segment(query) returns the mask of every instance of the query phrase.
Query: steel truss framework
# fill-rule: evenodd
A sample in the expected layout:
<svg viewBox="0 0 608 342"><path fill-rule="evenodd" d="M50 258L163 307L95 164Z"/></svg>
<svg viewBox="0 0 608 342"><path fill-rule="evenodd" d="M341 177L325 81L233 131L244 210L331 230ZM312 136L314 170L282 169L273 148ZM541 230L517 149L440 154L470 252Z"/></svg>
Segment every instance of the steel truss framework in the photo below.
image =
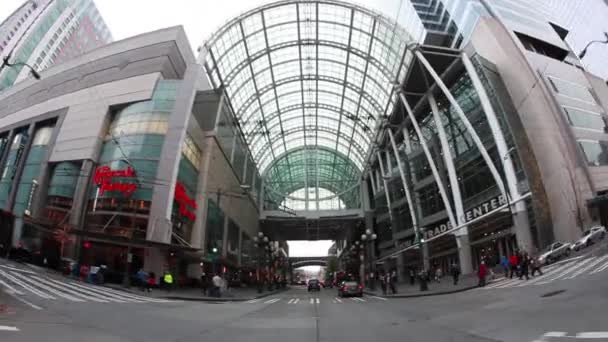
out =
<svg viewBox="0 0 608 342"><path fill-rule="evenodd" d="M413 40L410 34L392 21L375 12L350 4L329 0L290 0L275 3L255 9L236 18L225 25L206 42L205 68L214 86L225 90L254 159L274 200L302 195L305 202L327 200L320 197L319 188L328 190L348 207L359 205L358 196L350 194L354 182L358 184L372 140L383 118L390 114L398 98L393 86L403 81L413 54L406 47ZM314 210L319 206L311 202L305 208Z"/></svg>

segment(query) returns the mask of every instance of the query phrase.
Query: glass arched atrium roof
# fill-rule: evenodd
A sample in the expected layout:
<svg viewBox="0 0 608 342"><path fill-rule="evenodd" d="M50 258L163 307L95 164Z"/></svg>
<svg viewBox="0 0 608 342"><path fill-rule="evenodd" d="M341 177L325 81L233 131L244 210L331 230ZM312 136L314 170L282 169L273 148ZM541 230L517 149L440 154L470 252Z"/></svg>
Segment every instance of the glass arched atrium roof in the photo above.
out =
<svg viewBox="0 0 608 342"><path fill-rule="evenodd" d="M323 0L279 1L253 10L227 23L206 42L205 68L215 88L223 87L255 161L267 184L284 183L280 188L284 197L298 190L290 185L303 183L297 176L303 172L286 157L288 172L278 181L268 169L279 157L291 153L311 153L312 157L323 157L328 149L347 159L361 172L380 119L390 113L397 98L393 85L403 80L411 57L405 47L414 40L403 28L379 14L364 8L343 2ZM337 194L344 192L345 188L324 187ZM338 177L340 165L336 164L333 168ZM340 163L342 158L331 157L333 162ZM308 179L308 184L317 182L313 179Z"/></svg>

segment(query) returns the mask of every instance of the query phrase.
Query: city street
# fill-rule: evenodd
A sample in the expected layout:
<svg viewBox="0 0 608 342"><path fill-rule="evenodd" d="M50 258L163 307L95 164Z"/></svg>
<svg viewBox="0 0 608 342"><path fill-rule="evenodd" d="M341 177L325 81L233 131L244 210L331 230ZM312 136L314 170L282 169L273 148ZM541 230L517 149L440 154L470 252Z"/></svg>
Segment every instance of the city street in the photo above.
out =
<svg viewBox="0 0 608 342"><path fill-rule="evenodd" d="M43 339L47 341L253 341L377 341L539 341L558 342L592 338L596 341L608 341L605 311L608 304L608 272L596 272L548 283L537 282L528 286L513 286L495 290L477 289L450 295L417 298L389 299L371 296L360 298L337 298L335 289L324 289L319 292L308 293L304 287L295 287L281 294L244 302L224 303L189 302L157 300L115 290L86 285L82 288L74 288L73 296L89 291L99 294L98 299L103 301L74 301L67 298L50 299L37 296L21 296L4 288L4 292L0 292L0 302L6 304L0 312L0 341L31 341Z"/></svg>

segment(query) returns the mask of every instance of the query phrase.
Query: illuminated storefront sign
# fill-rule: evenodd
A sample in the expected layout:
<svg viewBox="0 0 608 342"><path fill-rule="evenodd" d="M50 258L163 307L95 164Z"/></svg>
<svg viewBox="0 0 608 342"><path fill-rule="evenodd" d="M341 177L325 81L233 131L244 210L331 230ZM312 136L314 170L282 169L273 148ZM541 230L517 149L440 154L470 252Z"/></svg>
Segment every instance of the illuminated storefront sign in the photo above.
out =
<svg viewBox="0 0 608 342"><path fill-rule="evenodd" d="M197 205L194 199L190 198L187 194L184 186L181 182L177 182L175 189L175 195L174 197L179 206L178 213L181 217L182 216L186 217L192 220L195 220L196 216L191 210L197 209Z"/></svg>
<svg viewBox="0 0 608 342"><path fill-rule="evenodd" d="M106 192L119 192L128 197L136 190L138 184L132 183L119 183L113 182L115 178L135 178L136 176L134 170L130 167L124 170L113 170L107 166L101 166L96 169L94 176L94 182L99 188L99 195L102 195Z"/></svg>

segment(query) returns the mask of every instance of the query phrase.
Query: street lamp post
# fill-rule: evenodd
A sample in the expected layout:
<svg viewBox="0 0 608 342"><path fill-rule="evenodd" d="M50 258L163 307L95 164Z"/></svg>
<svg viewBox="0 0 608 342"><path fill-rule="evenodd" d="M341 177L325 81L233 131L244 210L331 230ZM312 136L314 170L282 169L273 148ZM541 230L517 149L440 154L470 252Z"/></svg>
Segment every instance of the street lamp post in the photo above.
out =
<svg viewBox="0 0 608 342"><path fill-rule="evenodd" d="M2 63L0 66L0 72L3 70L5 66L8 67L20 67L18 66L26 67L29 69L31 74L35 79L40 80L41 76L40 75L33 67L26 63L22 62L16 62L12 63L9 61L11 56L10 57L10 54L3 58Z"/></svg>
<svg viewBox="0 0 608 342"><path fill-rule="evenodd" d="M270 248L271 242L267 236L265 236L263 232L258 232L258 235L253 238L254 242L254 246L257 251L257 288L259 293L263 292L263 284L261 280L261 270L264 264L268 266L268 270L267 275L269 275L270 269L269 265L270 259ZM269 283L269 291L270 289L270 281ZM265 263L266 259L269 261Z"/></svg>
<svg viewBox="0 0 608 342"><path fill-rule="evenodd" d="M579 60L582 60L585 56L587 54L588 48L592 45L597 43L604 44L608 44L608 32L604 32L605 38L605 40L593 40L588 43L579 54L578 56Z"/></svg>
<svg viewBox="0 0 608 342"><path fill-rule="evenodd" d="M376 274L374 265L375 253L374 245L376 238L377 240L377 235L370 229L366 229L365 233L361 235L361 240L364 245L365 243L365 254L367 254L367 260L369 264L367 270L370 275L368 284L371 290L375 290L375 278ZM363 273L365 275L365 268Z"/></svg>

